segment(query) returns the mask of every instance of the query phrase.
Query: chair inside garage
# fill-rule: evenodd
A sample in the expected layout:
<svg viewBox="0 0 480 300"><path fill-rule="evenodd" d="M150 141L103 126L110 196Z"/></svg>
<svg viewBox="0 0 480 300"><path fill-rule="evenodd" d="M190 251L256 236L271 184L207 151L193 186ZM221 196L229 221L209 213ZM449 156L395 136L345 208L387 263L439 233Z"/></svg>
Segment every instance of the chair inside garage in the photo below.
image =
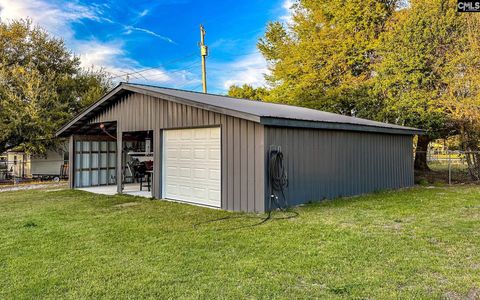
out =
<svg viewBox="0 0 480 300"><path fill-rule="evenodd" d="M122 185L122 193L143 196L151 196L152 191L153 171L154 162L153 159L153 150L152 145L153 135L153 131L137 131L133 132L124 132L122 138L123 142Z"/></svg>

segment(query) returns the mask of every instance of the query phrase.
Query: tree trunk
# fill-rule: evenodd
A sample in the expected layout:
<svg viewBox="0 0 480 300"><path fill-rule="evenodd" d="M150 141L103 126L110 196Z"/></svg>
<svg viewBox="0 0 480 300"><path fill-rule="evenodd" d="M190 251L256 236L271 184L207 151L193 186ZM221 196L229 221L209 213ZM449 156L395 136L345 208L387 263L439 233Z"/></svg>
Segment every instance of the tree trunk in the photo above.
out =
<svg viewBox="0 0 480 300"><path fill-rule="evenodd" d="M472 152L466 152L465 155L468 169L471 179L477 181L480 179L479 172L479 162L478 153Z"/></svg>
<svg viewBox="0 0 480 300"><path fill-rule="evenodd" d="M424 171L430 171L430 169L427 164L427 156L428 146L431 140L431 138L430 137L421 135L418 139L415 156L414 167L415 170Z"/></svg>

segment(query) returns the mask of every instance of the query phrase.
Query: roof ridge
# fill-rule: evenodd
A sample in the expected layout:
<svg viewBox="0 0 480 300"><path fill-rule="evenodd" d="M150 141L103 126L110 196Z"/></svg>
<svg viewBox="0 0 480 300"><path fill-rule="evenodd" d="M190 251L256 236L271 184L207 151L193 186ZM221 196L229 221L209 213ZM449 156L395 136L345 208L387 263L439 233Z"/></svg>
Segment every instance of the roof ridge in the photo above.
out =
<svg viewBox="0 0 480 300"><path fill-rule="evenodd" d="M177 91L193 93L196 94L213 96L222 97L232 99L244 100L251 101L256 101L258 100L254 100L245 98L232 97L227 95L216 94L210 93L206 93L181 89L176 88L159 86L155 85L148 84L134 83L130 83L122 82L119 84L133 85L150 87L164 89ZM276 103L275 103L273 104L278 104Z"/></svg>
<svg viewBox="0 0 480 300"><path fill-rule="evenodd" d="M192 93L202 95L207 95L212 96L221 97L234 100L245 100L251 102L258 103L262 103L272 105L291 107L311 110L316 111L321 111L316 109L301 106L293 105L282 103L272 102L260 100L247 99L247 98L232 97L227 95L216 94L210 93L206 93L175 88L159 86L155 85L138 83L131 83L122 82L119 84L142 86L169 90L176 91ZM341 115L336 113L326 111L321 112L333 114ZM351 118L355 118L357 117L353 117Z"/></svg>

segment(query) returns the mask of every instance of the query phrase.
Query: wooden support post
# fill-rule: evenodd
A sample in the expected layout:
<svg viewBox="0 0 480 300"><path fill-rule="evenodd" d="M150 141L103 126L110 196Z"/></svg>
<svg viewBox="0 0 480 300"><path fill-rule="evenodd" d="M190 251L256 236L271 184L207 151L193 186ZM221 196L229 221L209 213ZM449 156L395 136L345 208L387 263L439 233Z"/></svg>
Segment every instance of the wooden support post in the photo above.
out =
<svg viewBox="0 0 480 300"><path fill-rule="evenodd" d="M117 193L120 194L122 193L123 181L123 133L120 125L117 121L117 158L116 177L117 189Z"/></svg>
<svg viewBox="0 0 480 300"><path fill-rule="evenodd" d="M449 150L447 150L448 154L448 181L449 185L451 185L451 151Z"/></svg>
<svg viewBox="0 0 480 300"><path fill-rule="evenodd" d="M153 191L152 196L157 199L162 199L162 138L161 129L158 128L153 131L153 151L154 153L153 158L154 162L153 171Z"/></svg>
<svg viewBox="0 0 480 300"><path fill-rule="evenodd" d="M74 177L75 175L75 142L74 135L69 136L69 162L68 168L69 188L72 189L75 187Z"/></svg>

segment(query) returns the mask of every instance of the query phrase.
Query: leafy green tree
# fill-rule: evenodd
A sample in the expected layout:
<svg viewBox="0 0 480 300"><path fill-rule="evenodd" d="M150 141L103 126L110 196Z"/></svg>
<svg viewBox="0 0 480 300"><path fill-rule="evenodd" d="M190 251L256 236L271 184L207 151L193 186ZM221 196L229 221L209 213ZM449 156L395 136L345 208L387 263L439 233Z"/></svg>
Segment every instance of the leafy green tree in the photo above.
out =
<svg viewBox="0 0 480 300"><path fill-rule="evenodd" d="M67 50L62 40L49 36L43 29L33 26L29 20L22 20L9 23L0 23L0 153L10 149L19 147L28 152L41 153L55 145L54 134L57 129L81 109L100 97L110 87L110 83L103 71L86 70L81 68L79 59Z"/></svg>
<svg viewBox="0 0 480 300"><path fill-rule="evenodd" d="M268 62L271 72L267 79L272 88L267 98L268 101L279 101L291 104L319 109L347 115L366 117L374 117L381 108L369 95L369 81L374 75L372 66L377 58L376 51L381 33L385 30L385 25L397 7L399 1L389 0L301 0L294 5L292 24L287 26L277 22L270 23L264 36L258 43L259 49Z"/></svg>
<svg viewBox="0 0 480 300"><path fill-rule="evenodd" d="M255 88L250 85L246 84L245 84L241 86L234 85L230 86L229 90L228 91L228 96L232 97L239 98L254 100L258 100L260 101L265 99L268 95L268 91L266 88L262 87Z"/></svg>
<svg viewBox="0 0 480 300"><path fill-rule="evenodd" d="M454 133L458 134L460 150L468 151L466 158L470 175L475 180L480 180L480 142L480 33L478 29L480 28L480 16L476 14L462 14L458 16L458 20L461 24L458 36L455 40L453 47L446 54L447 62L442 68L442 75L445 87L442 103L445 107L450 120L454 128Z"/></svg>
<svg viewBox="0 0 480 300"><path fill-rule="evenodd" d="M271 72L266 78L271 87L265 101L277 101L329 111L424 129L426 134L418 137L415 160L415 169L427 170L426 153L430 140L461 134L462 149L478 150L480 146L480 76L479 17L474 14L457 14L455 0L351 0L298 0L293 9L293 20L288 26L277 22L270 23L264 37L258 42L258 47L268 62ZM478 161L480 179L480 157L471 160Z"/></svg>
<svg viewBox="0 0 480 300"><path fill-rule="evenodd" d="M456 6L456 0L411 0L409 8L398 11L392 19L382 37L376 54L381 58L375 68L374 88L373 92L384 108L378 118L398 124L425 129L427 134L418 137L415 168L419 170L428 170L426 159L426 154L429 142L434 139L447 136L453 129L443 101L447 85L445 79L445 66L448 62L450 52L454 50L457 41L462 32L462 22L455 10Z"/></svg>

